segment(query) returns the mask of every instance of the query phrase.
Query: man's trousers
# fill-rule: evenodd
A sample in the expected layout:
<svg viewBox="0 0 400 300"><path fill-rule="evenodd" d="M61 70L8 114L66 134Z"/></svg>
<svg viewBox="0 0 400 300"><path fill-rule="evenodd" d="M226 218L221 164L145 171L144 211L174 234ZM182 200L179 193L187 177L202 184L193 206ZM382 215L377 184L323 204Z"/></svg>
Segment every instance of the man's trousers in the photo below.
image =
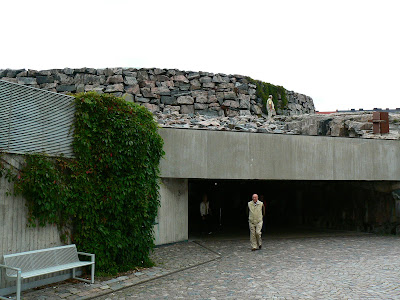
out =
<svg viewBox="0 0 400 300"><path fill-rule="evenodd" d="M257 249L262 245L262 241L261 236L262 235L261 231L263 223L263 221L260 222L256 224L249 222L250 234L250 241L252 249Z"/></svg>

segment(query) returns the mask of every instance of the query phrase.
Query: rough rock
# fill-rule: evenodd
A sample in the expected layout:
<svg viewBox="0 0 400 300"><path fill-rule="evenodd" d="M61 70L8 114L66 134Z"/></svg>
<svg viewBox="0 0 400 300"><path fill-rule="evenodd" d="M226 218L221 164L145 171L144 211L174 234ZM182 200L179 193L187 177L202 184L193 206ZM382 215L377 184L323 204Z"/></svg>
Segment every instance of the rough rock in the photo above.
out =
<svg viewBox="0 0 400 300"><path fill-rule="evenodd" d="M177 100L177 104L193 104L194 102L194 101L193 97L189 96L179 96Z"/></svg>
<svg viewBox="0 0 400 300"><path fill-rule="evenodd" d="M95 69L91 68L36 70L27 70L23 69L15 70L0 70L0 79L62 93L95 91L99 93L111 93L115 95L131 94L128 99L140 103L147 101L151 104L159 105L160 113L165 109L165 105L190 105L195 104L188 98L181 98L177 104L177 99L182 96L192 97L195 103L202 104L214 104L209 106L201 105L195 106L198 113L209 116L219 114L234 116L251 114L262 114L262 99L256 97L256 86L248 82L244 76L236 75L215 74L208 72L198 72L156 68L150 69L118 68ZM314 113L314 105L310 97L287 90L288 106L283 109L278 107L277 111L282 114L293 115L308 113ZM227 99L237 103L229 102L230 112L224 112L220 107ZM350 125L348 131L357 134L357 126ZM167 96L172 98L160 99Z"/></svg>
<svg viewBox="0 0 400 300"><path fill-rule="evenodd" d="M194 114L194 106L192 105L181 105L180 113L183 114Z"/></svg>
<svg viewBox="0 0 400 300"><path fill-rule="evenodd" d="M118 84L108 85L105 91L106 93L117 92L123 92L124 90L124 85L122 83Z"/></svg>

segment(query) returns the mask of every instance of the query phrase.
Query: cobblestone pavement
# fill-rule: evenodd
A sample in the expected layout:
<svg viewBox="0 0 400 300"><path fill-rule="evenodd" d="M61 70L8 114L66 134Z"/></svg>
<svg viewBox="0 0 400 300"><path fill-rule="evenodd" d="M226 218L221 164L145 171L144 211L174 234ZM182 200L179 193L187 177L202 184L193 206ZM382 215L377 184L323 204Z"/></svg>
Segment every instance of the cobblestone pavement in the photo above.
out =
<svg viewBox="0 0 400 300"><path fill-rule="evenodd" d="M221 258L156 280L121 290L99 298L104 300L119 299L400 299L400 238L392 236L356 235L352 236L340 236L301 238L273 239L265 240L262 249L254 252L250 251L249 240L213 240L203 241L201 244L221 254Z"/></svg>
<svg viewBox="0 0 400 300"><path fill-rule="evenodd" d="M219 255L193 242L182 242L165 246L157 247L151 255L153 261L157 265L154 267L132 272L109 280L96 279L94 284L89 284L78 281L66 281L35 290L28 290L22 294L24 300L34 300L38 299L42 300L65 299L89 299L98 297L111 291L134 285L161 277L195 266L209 262L219 257Z"/></svg>
<svg viewBox="0 0 400 300"><path fill-rule="evenodd" d="M106 281L97 281L93 285L72 282L62 283L42 289L28 291L23 294L24 299L88 299L92 298L105 300L120 299L400 299L400 238L393 236L381 236L362 234L319 235L304 237L268 237L264 239L263 249L251 252L248 238L225 239L209 238L196 242L180 243L156 248L152 256L157 266Z"/></svg>

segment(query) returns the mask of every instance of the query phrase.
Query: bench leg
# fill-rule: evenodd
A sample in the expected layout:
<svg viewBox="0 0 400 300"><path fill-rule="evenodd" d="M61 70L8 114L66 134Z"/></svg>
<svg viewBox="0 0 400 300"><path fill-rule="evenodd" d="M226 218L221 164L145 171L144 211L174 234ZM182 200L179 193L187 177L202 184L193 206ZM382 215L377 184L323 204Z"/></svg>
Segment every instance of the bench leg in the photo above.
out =
<svg viewBox="0 0 400 300"><path fill-rule="evenodd" d="M21 289L22 285L21 270L15 268L13 269L17 271L16 286L16 300L21 300ZM10 300L9 299L11 298L7 298L0 295L0 299ZM1 275L2 275L1 271L0 274ZM0 278L1 280L1 276Z"/></svg>
<svg viewBox="0 0 400 300"><path fill-rule="evenodd" d="M94 283L95 271L95 264L92 264L91 267L91 283L93 284Z"/></svg>
<svg viewBox="0 0 400 300"><path fill-rule="evenodd" d="M15 299L17 300L21 300L21 275L20 270L17 275L16 290L16 297ZM0 299L8 300L11 298L8 298L0 296Z"/></svg>
<svg viewBox="0 0 400 300"><path fill-rule="evenodd" d="M89 280L83 278L77 277L76 278L75 268L72 269L72 278L78 280L88 283L89 283L93 284L94 282L95 266L93 263L91 266L91 279Z"/></svg>
<svg viewBox="0 0 400 300"><path fill-rule="evenodd" d="M16 300L20 300L21 298L21 271L17 271L17 285Z"/></svg>

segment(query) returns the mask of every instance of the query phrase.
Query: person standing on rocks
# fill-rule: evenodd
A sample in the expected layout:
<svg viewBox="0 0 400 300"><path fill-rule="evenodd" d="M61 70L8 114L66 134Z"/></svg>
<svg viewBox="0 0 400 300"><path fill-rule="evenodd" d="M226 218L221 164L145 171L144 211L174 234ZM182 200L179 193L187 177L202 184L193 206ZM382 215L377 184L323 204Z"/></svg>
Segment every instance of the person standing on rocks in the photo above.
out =
<svg viewBox="0 0 400 300"><path fill-rule="evenodd" d="M263 217L265 214L265 207L262 201L258 201L258 194L252 194L252 201L248 202L248 206L247 208L249 220L250 236L250 240L252 251L259 249L262 247L261 231L263 223Z"/></svg>
<svg viewBox="0 0 400 300"><path fill-rule="evenodd" d="M266 104L268 115L268 119L272 119L272 117L276 115L276 110L275 112L274 104L272 98L274 97L271 95L270 94Z"/></svg>

